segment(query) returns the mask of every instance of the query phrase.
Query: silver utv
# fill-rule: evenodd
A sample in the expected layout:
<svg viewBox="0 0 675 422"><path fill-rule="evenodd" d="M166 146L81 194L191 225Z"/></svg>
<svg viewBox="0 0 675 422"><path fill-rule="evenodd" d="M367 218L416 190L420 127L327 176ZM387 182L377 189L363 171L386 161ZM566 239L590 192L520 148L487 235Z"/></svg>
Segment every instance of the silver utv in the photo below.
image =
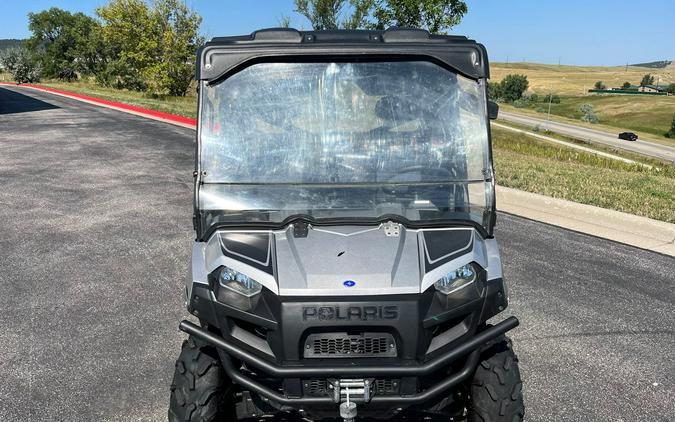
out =
<svg viewBox="0 0 675 422"><path fill-rule="evenodd" d="M190 334L178 361L169 410L170 420L237 420L253 415L293 414L309 420L338 416L350 421L359 414L386 419L412 411L473 418L487 414L494 420L521 420L523 409L517 360L503 334L519 323L513 316L493 326L486 321L508 306L498 246L493 234L495 201L486 82L489 75L485 48L463 37L433 37L422 30L300 32L293 30L267 30L245 37L216 38L199 51L199 114L195 184L195 230L191 275L186 284L186 306L199 322L182 321L180 328ZM500 366L500 377L491 368Z"/></svg>

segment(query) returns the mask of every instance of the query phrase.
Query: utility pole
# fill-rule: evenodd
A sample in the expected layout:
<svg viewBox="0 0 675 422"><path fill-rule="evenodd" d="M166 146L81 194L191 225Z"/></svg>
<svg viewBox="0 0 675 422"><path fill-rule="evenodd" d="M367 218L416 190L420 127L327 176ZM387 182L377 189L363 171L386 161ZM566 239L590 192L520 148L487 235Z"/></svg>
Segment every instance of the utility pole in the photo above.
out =
<svg viewBox="0 0 675 422"><path fill-rule="evenodd" d="M550 116L552 100L552 93L553 92L549 91L549 103L547 119L546 131L550 131Z"/></svg>

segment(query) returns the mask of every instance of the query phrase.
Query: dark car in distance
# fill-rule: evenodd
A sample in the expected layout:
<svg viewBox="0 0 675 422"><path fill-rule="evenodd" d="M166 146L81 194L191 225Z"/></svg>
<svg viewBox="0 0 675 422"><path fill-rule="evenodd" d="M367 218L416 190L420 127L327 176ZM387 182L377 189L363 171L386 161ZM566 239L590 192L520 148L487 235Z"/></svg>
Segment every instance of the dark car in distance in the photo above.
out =
<svg viewBox="0 0 675 422"><path fill-rule="evenodd" d="M629 141L635 141L639 138L638 137L635 133L631 132L623 132L618 135L619 140L620 139L621 139Z"/></svg>

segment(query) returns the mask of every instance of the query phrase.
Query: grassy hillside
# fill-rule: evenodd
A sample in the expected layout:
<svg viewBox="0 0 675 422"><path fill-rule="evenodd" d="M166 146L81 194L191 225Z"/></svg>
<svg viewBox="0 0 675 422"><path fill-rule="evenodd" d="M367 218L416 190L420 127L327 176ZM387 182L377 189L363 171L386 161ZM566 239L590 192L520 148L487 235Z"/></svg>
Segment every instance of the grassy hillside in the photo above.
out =
<svg viewBox="0 0 675 422"><path fill-rule="evenodd" d="M643 137L648 137L672 145L675 141L663 136L670 127L675 110L675 96L614 95L602 94L590 94L586 91L591 88L595 82L600 80L608 87L617 87L627 81L633 84L638 84L644 75L649 73L658 78L660 86L675 82L675 68L669 66L660 69L630 66L626 67L587 67L548 65L525 63L492 63L491 68L492 81L498 81L508 74L517 73L527 75L530 86L529 92L535 92L542 96L550 92L561 95L561 104L552 104L551 111L552 115L572 119L574 123L582 125L580 106L587 103L592 104L600 120L598 127L610 130L631 130ZM504 110L519 112L548 112L548 104L538 103L528 104L521 110L508 105L503 105Z"/></svg>
<svg viewBox="0 0 675 422"><path fill-rule="evenodd" d="M575 96L587 94L587 90L592 88L595 82L601 80L607 87L618 87L627 81L635 85L639 84L643 76L648 73L658 77L660 86L675 82L675 68L669 67L659 69L630 66L610 67L551 65L528 63L498 63L491 63L491 79L498 81L508 74L513 73L527 74L530 85L530 90L540 93L554 92L563 95L571 95Z"/></svg>

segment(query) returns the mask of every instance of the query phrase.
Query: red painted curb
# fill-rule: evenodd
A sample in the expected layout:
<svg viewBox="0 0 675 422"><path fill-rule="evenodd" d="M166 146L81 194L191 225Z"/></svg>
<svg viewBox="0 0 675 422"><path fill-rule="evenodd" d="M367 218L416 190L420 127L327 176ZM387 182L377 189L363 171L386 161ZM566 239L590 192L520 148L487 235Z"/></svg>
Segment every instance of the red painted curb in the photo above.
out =
<svg viewBox="0 0 675 422"><path fill-rule="evenodd" d="M20 84L4 82L0 82L0 85L7 85L12 86L27 87L83 100L137 113L161 119L186 125L196 126L196 119L159 111L122 103L107 100L62 90L31 84Z"/></svg>

